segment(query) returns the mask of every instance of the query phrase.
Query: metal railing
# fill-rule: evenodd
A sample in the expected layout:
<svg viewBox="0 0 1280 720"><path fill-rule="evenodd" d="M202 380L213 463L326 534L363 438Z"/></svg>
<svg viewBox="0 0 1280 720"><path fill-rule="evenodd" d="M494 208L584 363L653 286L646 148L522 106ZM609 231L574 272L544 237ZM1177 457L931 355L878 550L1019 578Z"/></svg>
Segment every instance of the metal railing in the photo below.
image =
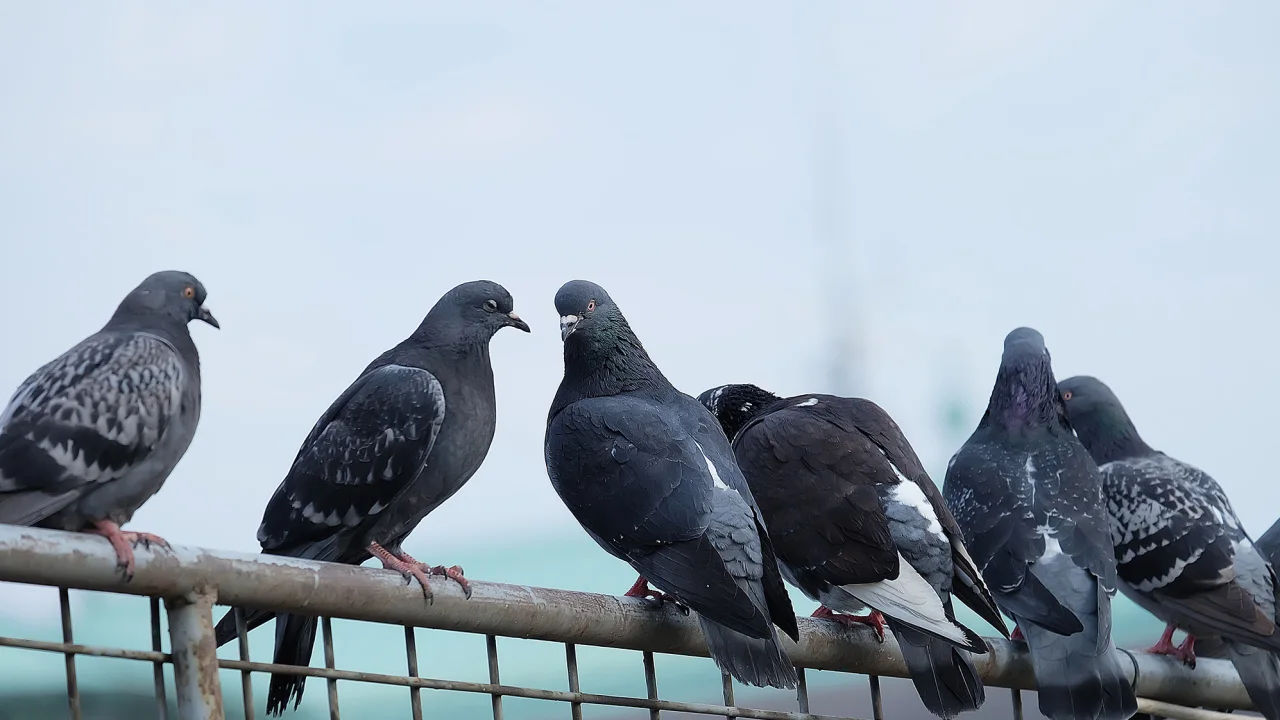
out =
<svg viewBox="0 0 1280 720"><path fill-rule="evenodd" d="M811 714L805 669L868 675L872 718L885 717L879 678L908 676L895 643L861 642L831 623L800 619L801 642L782 641L800 671L800 686L789 698L796 710L767 710L735 703L734 685L724 676L721 704L663 700L658 693L655 653L707 657L696 621L672 608L654 609L639 600L571 591L472 581L473 596L468 600L454 583L437 583L432 604L394 572L268 556L225 553L175 546L170 550L138 549L136 575L126 584L118 573L114 552L103 539L89 535L0 525L0 580L58 587L61 608L62 642L0 636L0 646L64 654L71 720L82 720L75 662L78 656L118 658L153 664L158 718L167 718L165 666L171 666L180 720L220 720L225 717L219 670L239 671L245 718L254 719L253 673L285 673L325 680L331 718L339 720L338 680L408 687L411 717L423 719L421 689L444 690L489 695L494 720L503 720L503 697L530 698L563 703L567 716L579 720L586 705L647 709L653 719L663 710L723 717L774 719L847 720L856 716ZM1251 704L1232 666L1223 660L1202 659L1193 671L1165 657L1123 651L1132 662L1132 677L1143 712L1161 717L1194 720L1238 717L1207 709L1248 710ZM211 617L214 603L319 616L324 667L298 667L251 661L242 616L239 620L239 659L217 658ZM151 597L151 651L78 644L74 640L69 588ZM392 675L340 669L336 663L331 617L404 626L407 675ZM487 683L419 676L414 627L485 635L489 675ZM531 639L564 645L566 689L545 689L502 684L499 668L498 637ZM637 650L642 656L647 691L644 697L582 692L577 655L580 645ZM988 688L1010 688L1014 718L1021 715L1021 690L1035 689L1029 660L1020 645L993 638L990 653L973 659ZM171 652L162 651L161 600L165 605Z"/></svg>

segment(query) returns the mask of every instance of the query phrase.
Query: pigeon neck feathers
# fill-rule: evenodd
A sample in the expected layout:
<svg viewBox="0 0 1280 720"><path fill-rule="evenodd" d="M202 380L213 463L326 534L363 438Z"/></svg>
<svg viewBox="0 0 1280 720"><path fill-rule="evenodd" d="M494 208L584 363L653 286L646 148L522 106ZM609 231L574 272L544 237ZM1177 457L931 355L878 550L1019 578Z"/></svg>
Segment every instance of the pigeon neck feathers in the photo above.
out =
<svg viewBox="0 0 1280 720"><path fill-rule="evenodd" d="M1099 466L1118 460L1151 456L1158 454L1141 437L1123 406L1110 389L1100 381L1089 377L1074 377L1063 381L1059 386L1063 394L1073 427L1081 442Z"/></svg>
<svg viewBox="0 0 1280 720"><path fill-rule="evenodd" d="M703 393L699 398L700 402L715 415L727 437L732 441L741 430L754 419L762 415L783 398L757 386L749 384L732 384L711 389Z"/></svg>
<svg viewBox="0 0 1280 720"><path fill-rule="evenodd" d="M587 398L639 393L660 396L674 391L673 387L653 362L621 313L615 308L603 309L599 312L610 312L609 322L598 322L588 329L577 330L567 338L564 345L565 374L552 409L552 415L573 402Z"/></svg>
<svg viewBox="0 0 1280 720"><path fill-rule="evenodd" d="M1049 356L1043 349L1032 354L1018 347L1017 352L1007 351L999 369L986 412L979 424L979 428L993 427L1008 432L1017 433L1039 430L1071 433L1071 427L1065 407L1055 381Z"/></svg>

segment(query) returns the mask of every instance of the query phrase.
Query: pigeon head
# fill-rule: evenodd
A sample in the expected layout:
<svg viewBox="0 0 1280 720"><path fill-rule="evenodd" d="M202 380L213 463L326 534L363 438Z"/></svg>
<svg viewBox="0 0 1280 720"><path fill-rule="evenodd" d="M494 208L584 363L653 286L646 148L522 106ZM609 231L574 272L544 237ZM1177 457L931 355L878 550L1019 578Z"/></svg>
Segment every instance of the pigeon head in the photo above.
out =
<svg viewBox="0 0 1280 720"><path fill-rule="evenodd" d="M525 332L530 332L529 325L514 312L514 301L509 292L500 284L482 280L460 284L446 293L430 311L414 335L417 340L437 345L487 343L498 330L506 327L514 327Z"/></svg>
<svg viewBox="0 0 1280 720"><path fill-rule="evenodd" d="M1002 359L983 423L993 422L1008 429L1051 428L1070 428L1065 408L1053 375L1050 354L1040 333L1032 328L1019 327L1005 337Z"/></svg>
<svg viewBox="0 0 1280 720"><path fill-rule="evenodd" d="M732 441L741 429L764 408L781 399L780 397L751 384L729 384L710 389L702 393L698 399L718 420L726 436Z"/></svg>
<svg viewBox="0 0 1280 720"><path fill-rule="evenodd" d="M1058 387L1066 407L1073 427L1082 443L1099 466L1117 459L1147 454L1153 452L1142 440L1119 399L1105 383L1091 376L1076 376L1059 382Z"/></svg>
<svg viewBox="0 0 1280 720"><path fill-rule="evenodd" d="M192 275L179 271L163 271L152 274L125 297L113 316L111 325L131 324L146 319L162 319L174 321L184 326L192 320L199 320L219 329L220 325L204 304L207 294L203 285Z"/></svg>
<svg viewBox="0 0 1280 720"><path fill-rule="evenodd" d="M588 333L600 331L607 332L619 323L625 324L625 320L607 292L597 284L583 280L574 280L563 285L555 296L555 305L560 317L562 341L567 342L569 337L580 329Z"/></svg>

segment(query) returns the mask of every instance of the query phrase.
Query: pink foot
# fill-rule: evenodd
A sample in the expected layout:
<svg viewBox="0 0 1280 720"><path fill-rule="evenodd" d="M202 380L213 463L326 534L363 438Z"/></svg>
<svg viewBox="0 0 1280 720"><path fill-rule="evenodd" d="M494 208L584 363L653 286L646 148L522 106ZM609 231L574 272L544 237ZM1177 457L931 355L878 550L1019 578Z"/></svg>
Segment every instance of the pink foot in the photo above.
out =
<svg viewBox="0 0 1280 720"><path fill-rule="evenodd" d="M391 569L401 573L407 581L417 580L422 588L423 594L428 603L433 602L433 594L423 565L415 561L411 563L402 560L377 543L371 543L367 549L374 557L381 561L385 569Z"/></svg>
<svg viewBox="0 0 1280 720"><path fill-rule="evenodd" d="M873 611L865 616L835 612L821 605L810 617L832 620L840 623L847 627L851 627L855 624L870 625L877 638L878 642L883 643L885 639L885 627L883 615L878 611Z"/></svg>
<svg viewBox="0 0 1280 720"><path fill-rule="evenodd" d="M659 606L665 602L671 602L685 615L689 614L689 609L675 597L656 589L650 587L645 577L640 576L630 589L623 596L652 600Z"/></svg>
<svg viewBox="0 0 1280 720"><path fill-rule="evenodd" d="M126 582L134 576L135 564L134 547L139 544L149 548L153 544L166 549L170 549L169 543L159 536L145 532L121 531L117 524L109 520L95 522L93 527L86 531L104 536L110 543L117 554L118 562L117 567L123 569Z"/></svg>
<svg viewBox="0 0 1280 720"><path fill-rule="evenodd" d="M1145 652L1174 657L1190 668L1194 668L1196 664L1196 658L1194 650L1195 637L1189 633L1180 646L1173 646L1172 638L1176 628L1172 625L1168 625L1157 643Z"/></svg>
<svg viewBox="0 0 1280 720"><path fill-rule="evenodd" d="M1011 641L1025 642L1025 639L1021 630L1019 626L1016 626L1010 636Z"/></svg>
<svg viewBox="0 0 1280 720"><path fill-rule="evenodd" d="M447 568L442 565L430 566L417 560L402 550L398 555L399 559L408 564L417 565L422 569L432 575L443 576L456 582L463 589L466 598L470 599L472 595L472 588L464 576L464 571L460 566L456 565Z"/></svg>

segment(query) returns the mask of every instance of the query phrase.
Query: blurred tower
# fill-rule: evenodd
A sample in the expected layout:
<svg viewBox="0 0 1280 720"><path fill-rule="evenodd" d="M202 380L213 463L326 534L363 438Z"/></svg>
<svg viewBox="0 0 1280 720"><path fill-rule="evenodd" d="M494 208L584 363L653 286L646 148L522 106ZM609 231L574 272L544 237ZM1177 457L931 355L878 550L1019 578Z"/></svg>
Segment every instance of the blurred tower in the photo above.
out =
<svg viewBox="0 0 1280 720"><path fill-rule="evenodd" d="M844 105L846 90L839 40L842 29L840 3L828 1L810 6L815 53L815 120L813 137L814 229L822 275L825 349L824 354L827 391L838 395L865 395L868 391L862 320L859 313L857 272L858 252L851 228L852 197Z"/></svg>

